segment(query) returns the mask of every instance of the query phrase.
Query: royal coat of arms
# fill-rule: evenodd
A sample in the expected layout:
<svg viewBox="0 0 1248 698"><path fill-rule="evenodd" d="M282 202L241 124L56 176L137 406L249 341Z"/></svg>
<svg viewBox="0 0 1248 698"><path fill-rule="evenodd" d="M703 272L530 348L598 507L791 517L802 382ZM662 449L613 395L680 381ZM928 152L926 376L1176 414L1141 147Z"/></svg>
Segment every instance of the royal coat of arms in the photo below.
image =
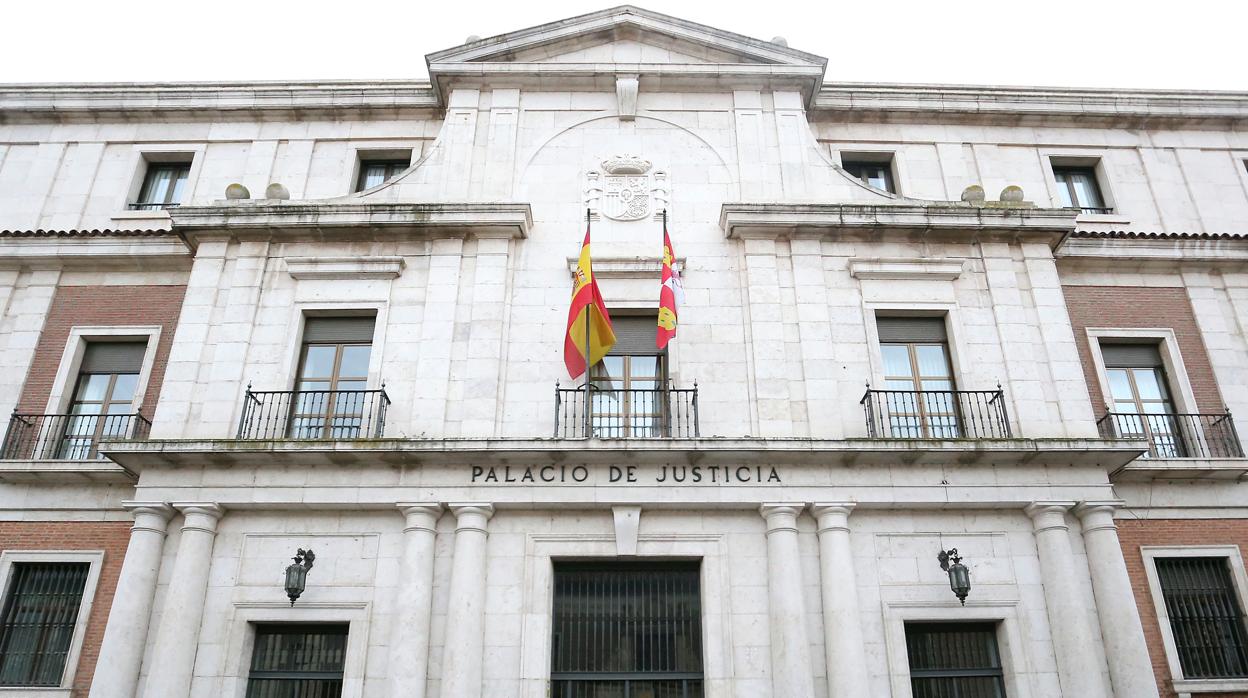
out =
<svg viewBox="0 0 1248 698"><path fill-rule="evenodd" d="M643 220L655 211L655 195L665 177L662 173L652 171L652 164L643 158L625 155L608 158L602 162L602 171L590 171L588 197L603 217L621 221Z"/></svg>

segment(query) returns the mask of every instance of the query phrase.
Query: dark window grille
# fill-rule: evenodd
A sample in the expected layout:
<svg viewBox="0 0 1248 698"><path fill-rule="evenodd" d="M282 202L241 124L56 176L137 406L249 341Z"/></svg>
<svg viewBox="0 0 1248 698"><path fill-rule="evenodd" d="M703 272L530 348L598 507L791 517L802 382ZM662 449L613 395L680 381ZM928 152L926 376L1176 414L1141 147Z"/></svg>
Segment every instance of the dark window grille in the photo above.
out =
<svg viewBox="0 0 1248 698"><path fill-rule="evenodd" d="M62 680L89 570L89 563L19 563L13 563L8 592L0 619L0 686L59 686Z"/></svg>
<svg viewBox="0 0 1248 698"><path fill-rule="evenodd" d="M697 562L637 563L557 563L555 567L552 651L552 698L702 698L703 680L699 570Z"/></svg>
<svg viewBox="0 0 1248 698"><path fill-rule="evenodd" d="M273 624L257 626L246 698L337 698L342 695L344 662L349 626L345 624L312 625L308 624Z"/></svg>
<svg viewBox="0 0 1248 698"><path fill-rule="evenodd" d="M905 628L913 698L1006 698L1002 667L996 637L995 623L907 623Z"/></svg>
<svg viewBox="0 0 1248 698"><path fill-rule="evenodd" d="M1244 618L1230 574L1227 557L1184 557L1180 558L1157 558L1155 563L1184 678L1191 679L1231 678L1248 676L1248 652L1246 648Z"/></svg>

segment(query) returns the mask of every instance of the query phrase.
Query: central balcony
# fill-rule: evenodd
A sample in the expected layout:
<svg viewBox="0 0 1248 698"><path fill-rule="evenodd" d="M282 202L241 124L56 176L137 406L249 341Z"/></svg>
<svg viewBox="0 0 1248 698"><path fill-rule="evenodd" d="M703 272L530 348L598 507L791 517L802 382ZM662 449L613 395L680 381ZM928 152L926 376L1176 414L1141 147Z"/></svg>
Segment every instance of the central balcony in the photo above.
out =
<svg viewBox="0 0 1248 698"><path fill-rule="evenodd" d="M691 389L662 388L640 389L612 389L592 385L573 388L562 388L556 385L554 438L647 439L700 438L697 386Z"/></svg>
<svg viewBox="0 0 1248 698"><path fill-rule="evenodd" d="M384 389L369 390L273 391L252 391L249 387L245 394L245 404L236 437L241 440L339 440L383 438L386 416L390 401Z"/></svg>
<svg viewBox="0 0 1248 698"><path fill-rule="evenodd" d="M860 403L864 407L868 438L904 439L1012 439L1010 422L1002 390L988 391L937 390L910 391L902 390L875 390L868 387Z"/></svg>
<svg viewBox="0 0 1248 698"><path fill-rule="evenodd" d="M1190 414L1168 413L1137 414L1133 413L1108 413L1097 422L1100 432L1105 438L1128 439L1145 439L1150 449L1146 457L1157 459L1196 458L1200 459L1243 458L1244 454L1229 411L1219 414Z"/></svg>
<svg viewBox="0 0 1248 698"><path fill-rule="evenodd" d="M103 457L97 452L101 442L108 440L147 438L152 424L139 413L117 414L32 414L13 412L0 452L0 460L95 460Z"/></svg>

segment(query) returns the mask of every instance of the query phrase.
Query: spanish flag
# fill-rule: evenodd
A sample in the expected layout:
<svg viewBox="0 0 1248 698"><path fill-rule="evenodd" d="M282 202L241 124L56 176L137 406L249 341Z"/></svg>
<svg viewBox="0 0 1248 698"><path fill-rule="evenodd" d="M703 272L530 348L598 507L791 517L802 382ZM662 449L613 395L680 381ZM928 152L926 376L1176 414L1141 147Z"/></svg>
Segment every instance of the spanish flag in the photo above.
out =
<svg viewBox="0 0 1248 698"><path fill-rule="evenodd" d="M583 374L607 354L616 341L606 306L592 273L590 246L590 233L588 224L578 263L569 312L563 359L570 375L574 379Z"/></svg>
<svg viewBox="0 0 1248 698"><path fill-rule="evenodd" d="M664 349L677 332L678 304L683 302L683 291L680 278L674 268L674 250L666 226L666 212L664 212L663 221L664 242L660 298L657 320L656 346L660 350Z"/></svg>

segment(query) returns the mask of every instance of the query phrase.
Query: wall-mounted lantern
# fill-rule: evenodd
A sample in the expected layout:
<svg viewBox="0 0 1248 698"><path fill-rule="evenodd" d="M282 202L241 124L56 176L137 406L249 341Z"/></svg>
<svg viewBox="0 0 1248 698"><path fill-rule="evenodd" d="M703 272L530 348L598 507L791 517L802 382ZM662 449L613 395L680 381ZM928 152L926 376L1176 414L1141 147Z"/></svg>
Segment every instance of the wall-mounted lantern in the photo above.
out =
<svg viewBox="0 0 1248 698"><path fill-rule="evenodd" d="M943 570L947 572L951 589L960 601L963 606L971 588L968 568L961 563L962 559L956 548L952 548L947 551L942 550L937 557Z"/></svg>
<svg viewBox="0 0 1248 698"><path fill-rule="evenodd" d="M286 568L285 575L285 588L292 606L305 589L307 573L313 566L315 555L312 550L297 549L297 553L293 558L293 563Z"/></svg>

